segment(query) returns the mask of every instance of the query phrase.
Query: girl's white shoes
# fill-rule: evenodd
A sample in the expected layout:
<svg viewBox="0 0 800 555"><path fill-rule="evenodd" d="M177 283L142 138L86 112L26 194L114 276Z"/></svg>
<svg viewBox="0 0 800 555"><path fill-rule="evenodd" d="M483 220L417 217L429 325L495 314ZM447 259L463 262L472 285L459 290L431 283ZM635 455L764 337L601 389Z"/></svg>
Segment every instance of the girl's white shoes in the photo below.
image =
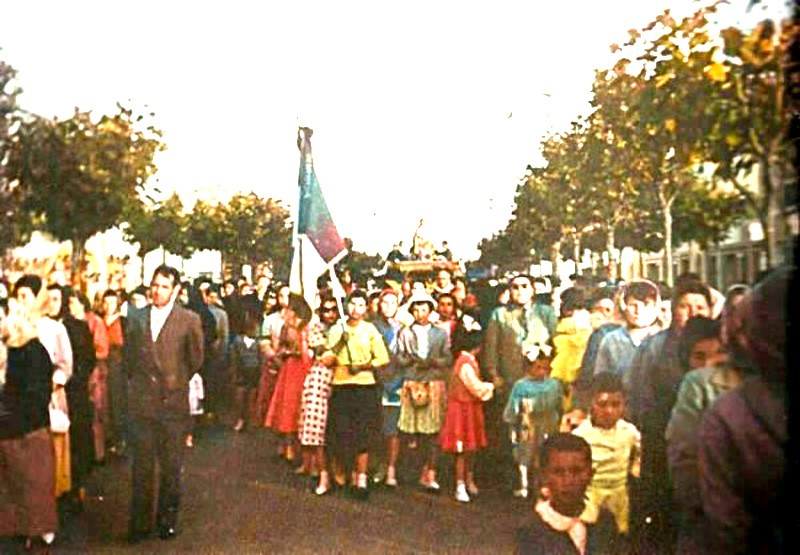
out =
<svg viewBox="0 0 800 555"><path fill-rule="evenodd" d="M317 496L321 496L327 494L331 488L329 476L328 472L326 470L322 470L320 473L319 485L315 488L314 492Z"/></svg>
<svg viewBox="0 0 800 555"><path fill-rule="evenodd" d="M398 486L398 483L396 473L396 467L390 465L387 469L387 473L384 482L386 486L394 488Z"/></svg>
<svg viewBox="0 0 800 555"><path fill-rule="evenodd" d="M471 500L466 487L464 483L459 483L456 488L455 494L455 498L457 502L464 503L469 503Z"/></svg>
<svg viewBox="0 0 800 555"><path fill-rule="evenodd" d="M421 478L419 483L427 490L433 492L437 492L440 490L440 486L436 479L436 474L435 470L426 467L423 471L423 474Z"/></svg>

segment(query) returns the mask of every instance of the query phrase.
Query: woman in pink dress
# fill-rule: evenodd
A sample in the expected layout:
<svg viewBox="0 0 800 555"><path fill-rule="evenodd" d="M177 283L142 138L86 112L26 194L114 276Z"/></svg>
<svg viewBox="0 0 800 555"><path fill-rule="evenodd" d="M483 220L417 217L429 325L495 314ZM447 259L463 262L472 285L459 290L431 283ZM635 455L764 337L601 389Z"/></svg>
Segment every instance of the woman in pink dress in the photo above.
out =
<svg viewBox="0 0 800 555"><path fill-rule="evenodd" d="M270 403L265 425L280 435L279 455L291 463L296 457L296 442L304 380L311 366L312 359L308 346L308 340L305 328L310 319L311 309L302 297L291 293L280 335L277 356L281 362L275 387Z"/></svg>

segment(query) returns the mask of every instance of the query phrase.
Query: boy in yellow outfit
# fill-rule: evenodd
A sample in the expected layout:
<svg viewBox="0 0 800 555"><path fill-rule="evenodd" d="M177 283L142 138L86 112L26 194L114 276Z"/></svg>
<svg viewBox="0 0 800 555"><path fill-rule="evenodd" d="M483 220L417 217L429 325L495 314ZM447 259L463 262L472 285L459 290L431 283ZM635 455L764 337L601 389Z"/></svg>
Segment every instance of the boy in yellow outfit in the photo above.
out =
<svg viewBox="0 0 800 555"><path fill-rule="evenodd" d="M551 364L552 371L550 377L558 380L563 383L564 403L563 409L565 414L573 409L573 385L578 377L587 343L592 331L590 312L586 309L586 299L582 289L574 287L563 290L560 297L560 317L553 340L556 354Z"/></svg>
<svg viewBox="0 0 800 555"><path fill-rule="evenodd" d="M621 378L612 373L602 373L595 376L592 385L592 400L590 417L582 422L572 433L584 438L590 445L592 449L593 478L587 491L587 498L598 508L605 507L614 515L620 534L627 534L629 517L628 476L639 477L641 441L640 433L634 425L622 419L625 407L625 398Z"/></svg>

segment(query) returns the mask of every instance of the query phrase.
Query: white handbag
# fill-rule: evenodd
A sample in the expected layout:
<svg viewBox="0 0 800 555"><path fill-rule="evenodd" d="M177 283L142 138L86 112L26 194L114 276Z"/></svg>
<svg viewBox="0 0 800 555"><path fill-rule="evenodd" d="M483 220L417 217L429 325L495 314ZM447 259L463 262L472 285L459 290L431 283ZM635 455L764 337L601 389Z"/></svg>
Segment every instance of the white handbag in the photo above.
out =
<svg viewBox="0 0 800 555"><path fill-rule="evenodd" d="M50 426L50 430L55 433L66 433L69 431L70 421L68 414L58 406L57 399L53 393L49 404Z"/></svg>

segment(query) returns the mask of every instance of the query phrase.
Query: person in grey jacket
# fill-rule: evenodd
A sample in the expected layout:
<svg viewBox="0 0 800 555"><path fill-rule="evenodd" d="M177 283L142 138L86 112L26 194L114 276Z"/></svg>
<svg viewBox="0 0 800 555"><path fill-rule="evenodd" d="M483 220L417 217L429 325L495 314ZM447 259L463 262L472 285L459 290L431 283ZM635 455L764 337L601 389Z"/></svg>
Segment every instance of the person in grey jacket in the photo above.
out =
<svg viewBox="0 0 800 555"><path fill-rule="evenodd" d="M425 450L425 462L420 479L420 485L429 490L438 491L439 485L436 480L437 436L443 426L446 406L446 380L452 363L452 358L449 339L445 331L432 325L428 320L436 305L434 299L427 293L420 291L414 293L408 303L409 311L414 318L414 323L400 330L397 340L397 365L405 378L401 394L401 406L398 428L403 433L415 435Z"/></svg>

